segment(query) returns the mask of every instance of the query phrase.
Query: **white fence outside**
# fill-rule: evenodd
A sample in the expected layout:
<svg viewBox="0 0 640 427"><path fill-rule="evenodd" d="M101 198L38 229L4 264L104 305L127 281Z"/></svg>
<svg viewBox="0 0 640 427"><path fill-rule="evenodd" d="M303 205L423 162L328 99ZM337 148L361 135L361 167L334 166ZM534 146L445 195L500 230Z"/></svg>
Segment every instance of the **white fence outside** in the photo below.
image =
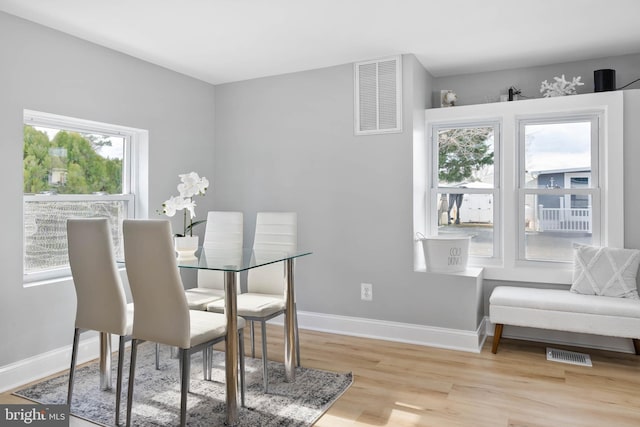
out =
<svg viewBox="0 0 640 427"><path fill-rule="evenodd" d="M573 232L592 233L592 219L591 208L544 208L543 205L538 205L538 231L554 231Z"/></svg>

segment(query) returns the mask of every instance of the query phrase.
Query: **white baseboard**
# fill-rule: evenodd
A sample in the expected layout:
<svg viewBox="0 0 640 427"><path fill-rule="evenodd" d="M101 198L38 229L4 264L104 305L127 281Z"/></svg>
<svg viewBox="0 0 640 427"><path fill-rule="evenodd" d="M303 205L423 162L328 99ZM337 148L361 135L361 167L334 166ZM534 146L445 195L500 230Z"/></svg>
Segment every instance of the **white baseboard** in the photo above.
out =
<svg viewBox="0 0 640 427"><path fill-rule="evenodd" d="M626 353L635 353L631 339L620 338L552 330L540 329L505 325L503 331L502 337L506 338L542 342L552 344L589 348ZM484 320L486 327L485 336L494 336L494 326L486 316Z"/></svg>
<svg viewBox="0 0 640 427"><path fill-rule="evenodd" d="M72 345L53 350L4 366L0 367L0 392L5 392L56 373L69 369L71 359ZM80 340L77 361L78 365L98 358L99 354L99 336L96 336ZM116 336L112 344L112 349L117 349L119 344Z"/></svg>
<svg viewBox="0 0 640 427"><path fill-rule="evenodd" d="M486 338L486 328L484 318L479 327L474 331L452 329L421 325L344 316L301 311L298 311L298 318L299 328L338 334L414 344L456 350L479 353ZM282 316L269 322L282 325L283 321Z"/></svg>

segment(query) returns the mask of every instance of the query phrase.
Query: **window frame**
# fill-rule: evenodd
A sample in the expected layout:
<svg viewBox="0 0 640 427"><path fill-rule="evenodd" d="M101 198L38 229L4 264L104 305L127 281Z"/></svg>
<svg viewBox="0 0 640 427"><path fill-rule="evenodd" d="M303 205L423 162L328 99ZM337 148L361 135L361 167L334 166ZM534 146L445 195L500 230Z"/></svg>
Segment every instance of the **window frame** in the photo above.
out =
<svg viewBox="0 0 640 427"><path fill-rule="evenodd" d="M530 117L524 116L516 118L518 151L518 211L517 215L518 223L518 262L534 262L571 263L571 261L553 261L537 259L530 259L526 258L525 219L525 213L526 195L530 194L541 195L555 195L567 197L576 194L591 196L592 245L599 246L602 240L602 210L600 192L600 183L601 179L600 170L600 147L603 136L602 131L603 111L594 111L593 112L559 113ZM591 122L590 166L591 170L588 179L589 187L580 189L567 187L555 189L526 187L525 129L527 125L556 124L568 124L577 122Z"/></svg>
<svg viewBox="0 0 640 427"><path fill-rule="evenodd" d="M84 201L123 201L126 205L126 218L142 217L146 211L146 204L142 201L148 193L148 185L146 177L148 152L148 131L139 129L32 110L24 109L23 125L54 128L85 133L94 133L124 138L122 194L60 194L56 195L40 194L23 194L23 215L25 211L25 203L34 202L46 202L57 201L61 202ZM23 251L23 286L31 286L64 280L71 276L69 265L36 272L24 272L24 250ZM26 236L24 230L25 224L23 220L23 247L24 249Z"/></svg>
<svg viewBox="0 0 640 427"><path fill-rule="evenodd" d="M601 113L599 158L598 163L601 178L600 211L602 225L600 245L612 247L624 247L624 212L621 208L624 198L623 154L624 138L624 95L622 91L612 91L578 95L484 104L427 109L425 115L427 137L422 141L414 141L414 233L422 233L429 230L432 212L430 187L431 171L431 137L433 124L499 120L502 126L501 153L501 215L500 220L502 256L495 264L470 260L470 267L483 267L485 279L545 283L572 283L573 264L539 261L523 261L519 259L519 246L517 237L521 223L519 219L519 168L517 136L518 131L517 120L524 117L533 118L537 116L589 114ZM424 257L419 244L414 244L414 270L424 271Z"/></svg>
<svg viewBox="0 0 640 427"><path fill-rule="evenodd" d="M433 214L438 208L438 195L443 193L452 194L488 194L492 196L493 222L493 248L491 257L470 256L471 264L483 263L490 264L496 264L501 257L502 252L500 227L495 226L500 223L501 209L501 196L500 192L501 174L501 122L497 118L477 121L434 122L429 128L430 139L429 162L432 171L429 175L429 201L427 205L431 214L429 218L427 228L429 235L434 236L438 235L438 216ZM494 142L493 187L489 189L463 188L458 189L450 187L439 187L439 143L438 132L443 130L471 128L490 128L494 129Z"/></svg>

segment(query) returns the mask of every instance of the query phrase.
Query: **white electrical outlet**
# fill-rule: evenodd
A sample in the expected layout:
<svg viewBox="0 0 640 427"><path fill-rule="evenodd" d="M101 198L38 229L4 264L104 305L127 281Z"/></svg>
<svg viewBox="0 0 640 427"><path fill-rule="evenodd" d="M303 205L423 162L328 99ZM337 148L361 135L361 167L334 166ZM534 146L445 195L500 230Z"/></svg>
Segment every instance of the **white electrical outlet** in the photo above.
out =
<svg viewBox="0 0 640 427"><path fill-rule="evenodd" d="M369 283L361 283L361 300L366 301L372 301L373 299L373 285Z"/></svg>

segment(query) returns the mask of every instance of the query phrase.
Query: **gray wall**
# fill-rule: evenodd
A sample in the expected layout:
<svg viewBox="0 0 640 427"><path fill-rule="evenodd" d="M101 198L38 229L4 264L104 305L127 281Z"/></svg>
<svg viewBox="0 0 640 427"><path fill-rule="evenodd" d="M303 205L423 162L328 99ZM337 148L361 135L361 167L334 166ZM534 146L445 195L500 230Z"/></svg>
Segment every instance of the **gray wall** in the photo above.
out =
<svg viewBox="0 0 640 427"><path fill-rule="evenodd" d="M155 209L169 196L177 193L178 173L196 170L202 175L213 178L214 88L210 85L0 12L0 130L0 142L3 160L0 175L5 197L0 213L4 227L0 253L0 269L3 279L0 300L0 366L71 344L75 311L75 294L71 281L24 288L22 274L22 118L24 108L149 130L149 216L156 217ZM198 212L203 213L213 207L213 197L199 198Z"/></svg>
<svg viewBox="0 0 640 427"><path fill-rule="evenodd" d="M431 78L411 54L403 57L404 88L402 133L368 136L353 136L353 65L349 64L303 72L216 86L216 134L215 179L219 184L214 195L216 208L242 210L245 214L245 244L251 244L256 211L297 211L299 216L299 247L313 250L313 255L299 260L295 276L298 310L470 330L477 328L477 312L473 303L476 293L466 291L454 278L413 272L412 154L414 131L419 139L424 133L424 108L430 105ZM373 302L360 301L360 282L373 283ZM472 308L468 310L455 310L458 304Z"/></svg>
<svg viewBox="0 0 640 427"><path fill-rule="evenodd" d="M221 208L243 210L245 214L245 244L250 244L256 210L293 210L299 213L300 246L312 249L315 254L299 261L297 277L298 310L385 320L456 329L475 330L479 318L487 311L478 313L473 300L475 294L454 278L414 272L412 262L412 187L411 146L413 137L422 138L422 113L409 117L408 111L418 104L415 97L427 94L422 106L439 106L439 89L453 89L459 94L460 104L481 102L514 85L537 97L541 81L564 73L569 80L574 75L583 75L582 94L591 91L593 69L616 68L620 85L638 77L640 55L493 73L485 73L445 78L432 78L411 55L404 55L404 133L363 137L353 135L353 70L351 64L218 86L216 94L216 181L221 184L215 194L216 205ZM625 188L626 240L628 247L640 247L640 234L634 220L640 212L640 205L633 200L633 189ZM630 125L627 117L626 154L637 153L637 124ZM372 282L374 299L371 303L359 301L360 282ZM627 154L626 183L638 182L638 174L631 165ZM505 284L495 281L485 281L483 301L497 284Z"/></svg>

